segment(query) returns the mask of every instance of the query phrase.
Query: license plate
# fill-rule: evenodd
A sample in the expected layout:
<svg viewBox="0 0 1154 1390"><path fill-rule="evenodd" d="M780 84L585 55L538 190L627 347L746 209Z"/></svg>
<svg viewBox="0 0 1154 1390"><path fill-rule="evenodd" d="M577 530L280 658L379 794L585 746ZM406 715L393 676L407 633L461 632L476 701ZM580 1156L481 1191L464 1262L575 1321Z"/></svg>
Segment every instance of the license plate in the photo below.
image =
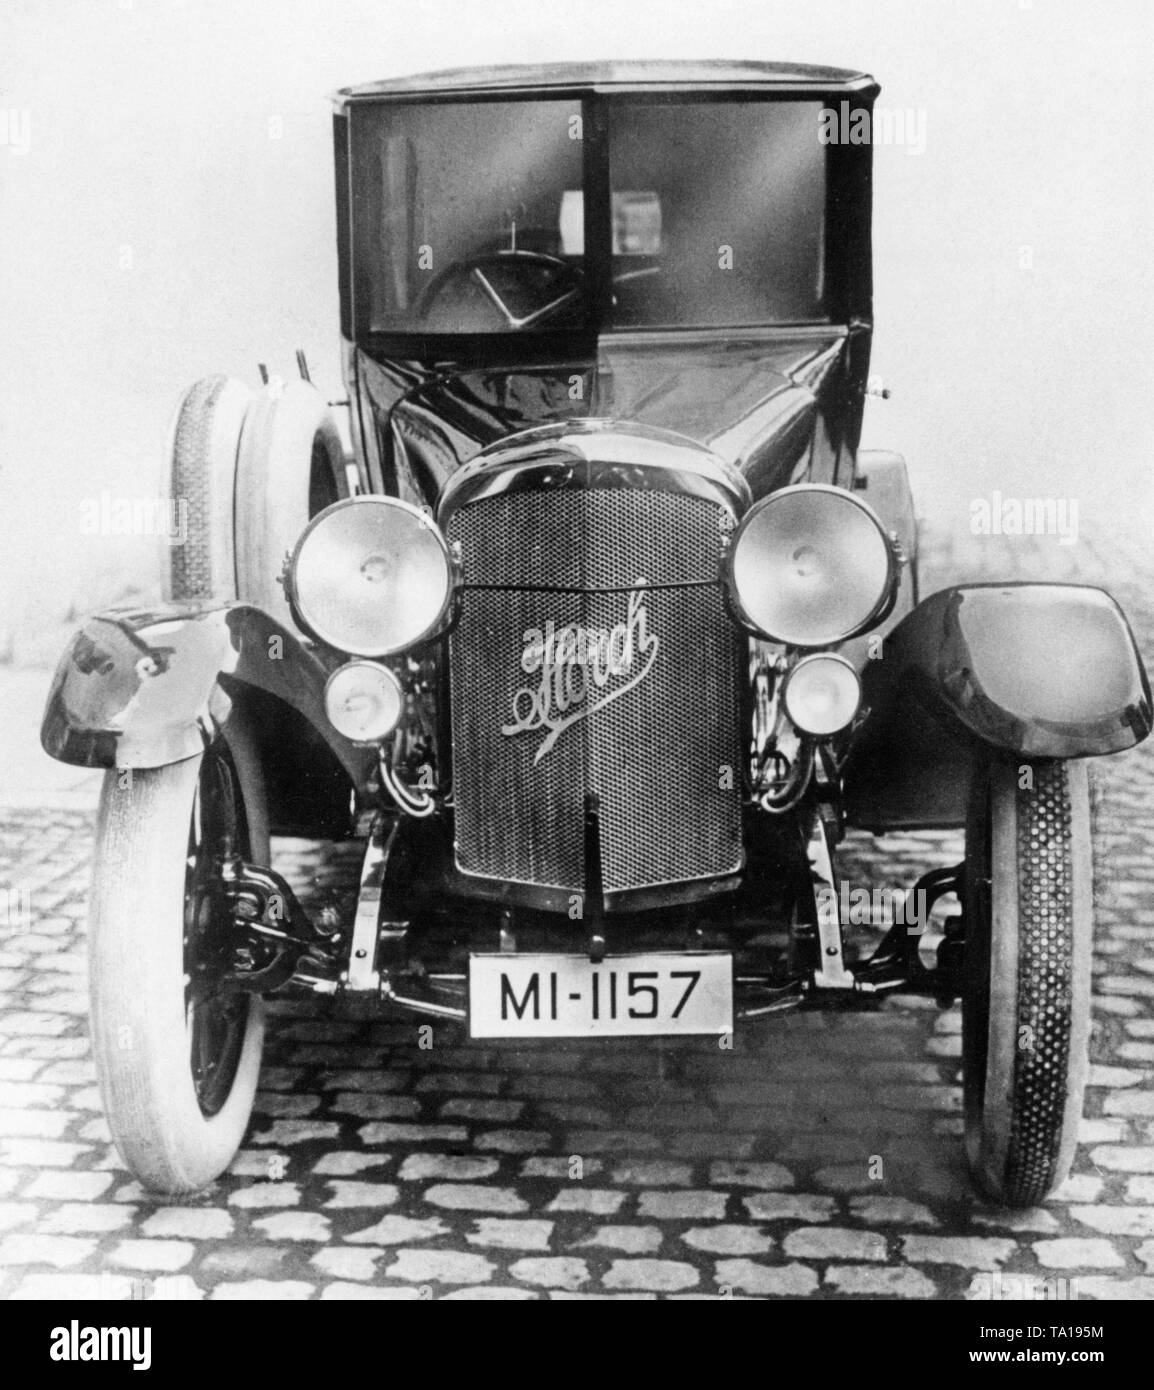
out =
<svg viewBox="0 0 1154 1390"><path fill-rule="evenodd" d="M595 966L585 955L473 954L469 962L469 1001L470 1035L474 1038L615 1036L626 1035L718 1034L732 1031L733 1011L732 956L719 953L658 953L609 956Z"/></svg>

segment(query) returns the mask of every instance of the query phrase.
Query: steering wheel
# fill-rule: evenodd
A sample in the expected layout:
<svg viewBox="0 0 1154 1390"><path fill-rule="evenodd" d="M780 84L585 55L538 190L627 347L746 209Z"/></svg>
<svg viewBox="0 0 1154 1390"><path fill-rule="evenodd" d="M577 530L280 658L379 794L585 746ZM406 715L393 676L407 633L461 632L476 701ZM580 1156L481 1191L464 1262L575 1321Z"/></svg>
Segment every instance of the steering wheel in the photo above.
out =
<svg viewBox="0 0 1154 1390"><path fill-rule="evenodd" d="M467 284L477 287L503 320L505 328L515 331L533 327L553 317L581 296L584 286L584 273L581 268L558 256L535 251L508 249L473 254L453 263L435 277L419 296L415 309L420 316L427 318L436 306L436 302L450 286L462 287ZM531 294L543 290L553 296L548 301L521 315L516 314L493 281L495 271L503 271L514 268L514 275Z"/></svg>

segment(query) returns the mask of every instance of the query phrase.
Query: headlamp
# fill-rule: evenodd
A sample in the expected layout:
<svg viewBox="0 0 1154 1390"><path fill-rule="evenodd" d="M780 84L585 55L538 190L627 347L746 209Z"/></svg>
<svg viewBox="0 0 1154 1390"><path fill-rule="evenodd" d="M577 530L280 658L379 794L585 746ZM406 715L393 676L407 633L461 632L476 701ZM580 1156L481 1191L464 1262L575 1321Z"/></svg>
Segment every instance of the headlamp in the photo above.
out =
<svg viewBox="0 0 1154 1390"><path fill-rule="evenodd" d="M436 630L447 611L452 593L452 570L447 546L433 519L415 507L394 497L356 497L335 503L312 520L299 540L289 566L286 585L296 620L307 632L337 650L360 656L380 656L407 650Z"/></svg>

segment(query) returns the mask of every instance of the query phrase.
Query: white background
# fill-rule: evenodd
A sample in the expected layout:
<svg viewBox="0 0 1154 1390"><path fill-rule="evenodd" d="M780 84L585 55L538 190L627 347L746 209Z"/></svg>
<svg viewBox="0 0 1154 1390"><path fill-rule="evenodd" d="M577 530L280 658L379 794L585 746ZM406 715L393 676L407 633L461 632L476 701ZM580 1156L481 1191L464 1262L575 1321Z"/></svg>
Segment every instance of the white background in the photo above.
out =
<svg viewBox="0 0 1154 1390"><path fill-rule="evenodd" d="M969 500L990 491L1079 498L1083 525L1154 520L1150 462L1154 391L1151 273L1153 7L1142 0L985 0L964 4L943 0L650 0L523 0L491 4L416 0L4 0L0 23L0 111L29 112L32 148L22 156L0 146L0 528L0 655L52 661L61 620L154 580L149 543L80 535L80 501L91 496L152 494L168 419L181 390L197 376L219 369L257 381L257 361L290 375L294 347L304 347L322 390L339 395L329 91L361 80L464 64L606 57L720 57L815 62L868 69L881 81L883 106L925 109L926 152L880 147L875 151L875 363L894 399L869 404L865 441L907 453L921 510L948 526L968 531Z"/></svg>

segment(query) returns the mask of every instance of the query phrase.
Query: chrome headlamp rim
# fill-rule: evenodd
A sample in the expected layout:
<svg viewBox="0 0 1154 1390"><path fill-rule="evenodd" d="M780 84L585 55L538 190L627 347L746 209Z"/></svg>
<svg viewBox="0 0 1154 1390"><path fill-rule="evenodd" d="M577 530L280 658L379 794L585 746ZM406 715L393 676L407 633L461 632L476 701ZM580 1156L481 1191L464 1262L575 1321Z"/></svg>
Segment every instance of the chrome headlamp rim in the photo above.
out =
<svg viewBox="0 0 1154 1390"><path fill-rule="evenodd" d="M805 737L818 740L835 737L850 727L860 711L862 696L861 676L853 663L841 653L821 650L809 652L791 665L784 677L781 690L781 701L783 710L796 730ZM844 669L851 678L856 692L854 706L850 716L835 728L821 732L806 727L799 719L795 708L791 707L789 696L791 684L797 679L804 679L805 673L819 663L833 663Z"/></svg>
<svg viewBox="0 0 1154 1390"><path fill-rule="evenodd" d="M764 640L803 652L818 652L840 644L871 630L884 621L896 604L900 582L901 563L893 538L874 509L849 489L830 484L801 482L781 487L761 498L746 511L727 546L722 564L722 575L728 603L733 616L746 631ZM812 494L830 494L857 507L874 525L884 543L887 566L885 585L874 607L864 619L840 635L815 641L800 640L795 636L770 633L755 620L742 600L734 572L734 566L742 538L767 507L787 497L801 493Z"/></svg>
<svg viewBox="0 0 1154 1390"><path fill-rule="evenodd" d="M330 724L342 736L358 746L370 747L375 746L394 732L403 720L405 709L405 688L395 671L381 661L356 656L335 667L327 677L322 696L324 708ZM342 730L333 718L330 708L330 697L333 685L340 679L347 678L351 668L370 668L373 675L383 678L386 684L392 686L397 697L398 716L384 732L366 737L359 737Z"/></svg>
<svg viewBox="0 0 1154 1390"><path fill-rule="evenodd" d="M318 642L334 651L354 657L371 660L403 654L441 634L450 619L456 597L458 574L448 543L432 512L407 501L387 494L375 493L345 498L331 504L309 520L296 542L284 570L284 588L294 619L302 630ZM325 633L322 625L303 611L296 577L301 554L309 538L324 520L336 513L352 507L377 506L382 504L405 511L421 525L439 548L446 572L445 596L433 621L415 638L389 646L350 646Z"/></svg>

